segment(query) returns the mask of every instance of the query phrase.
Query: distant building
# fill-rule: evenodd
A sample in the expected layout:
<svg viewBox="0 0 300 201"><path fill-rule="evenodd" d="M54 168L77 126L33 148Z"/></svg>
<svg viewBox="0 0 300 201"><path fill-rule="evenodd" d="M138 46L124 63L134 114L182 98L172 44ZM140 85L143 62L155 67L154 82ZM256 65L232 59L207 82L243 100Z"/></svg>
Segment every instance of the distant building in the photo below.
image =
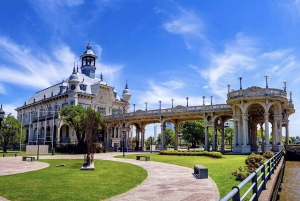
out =
<svg viewBox="0 0 300 201"><path fill-rule="evenodd" d="M166 128L173 130L174 130L174 124L170 122L166 122Z"/></svg>

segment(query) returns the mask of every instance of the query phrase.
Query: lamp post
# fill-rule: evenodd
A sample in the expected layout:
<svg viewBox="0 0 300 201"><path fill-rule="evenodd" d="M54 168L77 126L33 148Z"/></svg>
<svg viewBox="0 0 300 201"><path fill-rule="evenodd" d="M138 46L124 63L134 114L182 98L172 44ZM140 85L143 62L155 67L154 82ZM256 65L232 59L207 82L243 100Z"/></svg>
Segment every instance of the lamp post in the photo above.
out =
<svg viewBox="0 0 300 201"><path fill-rule="evenodd" d="M203 98L203 107L205 104L205 96L201 97Z"/></svg>
<svg viewBox="0 0 300 201"><path fill-rule="evenodd" d="M229 84L227 85L228 89L228 94L230 91L230 86L232 85Z"/></svg>
<svg viewBox="0 0 300 201"><path fill-rule="evenodd" d="M150 148L152 154L152 135L150 138Z"/></svg>
<svg viewBox="0 0 300 201"><path fill-rule="evenodd" d="M161 100L159 100L159 105L160 103L159 108L161 111Z"/></svg>
<svg viewBox="0 0 300 201"><path fill-rule="evenodd" d="M125 147L125 132L123 130L123 158L125 155L124 149Z"/></svg>
<svg viewBox="0 0 300 201"><path fill-rule="evenodd" d="M267 75L264 76L266 80L266 88L268 88L268 80L269 76Z"/></svg>
<svg viewBox="0 0 300 201"><path fill-rule="evenodd" d="M40 131L37 131L37 141L38 145L37 152L37 160L39 160L39 139Z"/></svg>
<svg viewBox="0 0 300 201"><path fill-rule="evenodd" d="M212 104L212 100L213 96L212 95L210 96L211 100L211 106Z"/></svg>
<svg viewBox="0 0 300 201"><path fill-rule="evenodd" d="M133 104L134 108L134 111L132 112L135 112L135 104Z"/></svg>
<svg viewBox="0 0 300 201"><path fill-rule="evenodd" d="M174 99L173 98L171 99L172 103L172 109L173 107L173 103Z"/></svg>
<svg viewBox="0 0 300 201"><path fill-rule="evenodd" d="M240 90L242 90L242 84L241 80L242 82L242 77L241 76L239 77L240 83Z"/></svg>
<svg viewBox="0 0 300 201"><path fill-rule="evenodd" d="M286 87L287 81L282 82L284 83L284 91L286 91Z"/></svg>
<svg viewBox="0 0 300 201"><path fill-rule="evenodd" d="M1 133L2 123L2 122L4 118L5 113L3 109L2 110L2 105L1 103L0 112L0 131Z"/></svg>
<svg viewBox="0 0 300 201"><path fill-rule="evenodd" d="M186 97L187 103L187 108L188 106L188 101L189 97Z"/></svg>
<svg viewBox="0 0 300 201"><path fill-rule="evenodd" d="M147 104L149 103L145 102L146 107L145 110L146 112L147 110Z"/></svg>

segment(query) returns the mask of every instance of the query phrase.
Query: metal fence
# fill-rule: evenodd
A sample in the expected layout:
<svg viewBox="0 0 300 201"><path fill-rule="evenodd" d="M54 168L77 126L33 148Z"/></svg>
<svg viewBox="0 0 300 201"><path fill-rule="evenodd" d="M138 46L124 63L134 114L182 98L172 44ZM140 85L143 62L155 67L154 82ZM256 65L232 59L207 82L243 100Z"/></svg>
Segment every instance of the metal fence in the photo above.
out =
<svg viewBox="0 0 300 201"><path fill-rule="evenodd" d="M252 191L252 197L248 200L253 201L258 201L258 199L262 191L266 189L266 184L271 178L271 174L273 174L283 155L283 150L275 155L263 164L258 168L238 185L233 187L232 189L227 195L220 199L220 201L227 201L231 199L233 200L231 201L241 201L245 199ZM241 194L241 189L245 187L249 182L252 182L251 186L247 189L242 189L246 191L245 192L242 196Z"/></svg>

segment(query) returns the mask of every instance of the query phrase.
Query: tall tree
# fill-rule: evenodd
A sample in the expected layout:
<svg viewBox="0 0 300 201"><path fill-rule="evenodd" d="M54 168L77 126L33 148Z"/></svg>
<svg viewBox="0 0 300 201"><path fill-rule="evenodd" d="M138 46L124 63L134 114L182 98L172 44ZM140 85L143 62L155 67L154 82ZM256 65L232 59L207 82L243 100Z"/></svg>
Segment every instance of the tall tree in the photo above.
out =
<svg viewBox="0 0 300 201"><path fill-rule="evenodd" d="M78 105L74 106L67 106L63 108L62 109L59 113L64 121L71 127L75 130L78 142L80 143L78 144L82 144L84 143L85 135L85 127L84 120L86 112L87 109L83 108L81 105Z"/></svg>
<svg viewBox="0 0 300 201"><path fill-rule="evenodd" d="M98 112L94 110L90 107L88 107L84 115L84 122L82 122L85 126L86 141L87 147L87 155L95 153L94 147L93 144L96 141L98 132L101 128L101 124L103 121L102 115Z"/></svg>
<svg viewBox="0 0 300 201"><path fill-rule="evenodd" d="M17 143L21 141L22 142L24 142L25 138L25 131L22 127L22 130L21 127L22 125L20 121L10 114L8 114L4 119L2 122L2 127L0 135L0 141L3 147L3 152L6 153L7 151L7 147L9 143Z"/></svg>
<svg viewBox="0 0 300 201"><path fill-rule="evenodd" d="M205 139L204 122L202 121L188 121L181 123L179 126L179 132L182 133L182 138L187 142L192 144L192 147L195 147L197 143L199 143L198 144L202 142L203 143Z"/></svg>

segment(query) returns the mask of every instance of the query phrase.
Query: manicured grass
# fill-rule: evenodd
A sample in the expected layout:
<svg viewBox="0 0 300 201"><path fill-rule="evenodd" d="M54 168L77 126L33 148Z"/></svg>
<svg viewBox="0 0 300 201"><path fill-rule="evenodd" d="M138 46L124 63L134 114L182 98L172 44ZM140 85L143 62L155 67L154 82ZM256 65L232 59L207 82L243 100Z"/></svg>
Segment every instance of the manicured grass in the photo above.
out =
<svg viewBox="0 0 300 201"><path fill-rule="evenodd" d="M80 170L83 160L59 160L38 160L40 161L49 163L50 167L41 170L14 175L0 176L0 195L10 200L30 201L35 200L81 200L79 201L103 200L126 192L135 187L145 180L147 176L146 170L138 166L130 164L118 162L99 160L95 160L95 171L84 171ZM66 166L56 167L59 164L66 164Z"/></svg>
<svg viewBox="0 0 300 201"><path fill-rule="evenodd" d="M240 183L240 182L235 180L235 177L231 175L231 172L238 169L239 166L245 167L245 160L248 155L224 155L224 158L220 159L211 158L202 156L183 156L163 155L159 155L156 153L151 154L142 154L145 155L150 156L151 161L154 161L167 163L174 164L191 168L191 172L193 172L193 168L195 164L200 164L208 168L208 174L216 184L219 190L220 197L224 196L231 191L232 187ZM136 155L127 155L124 157L128 158L135 159ZM122 157L121 155L116 157Z"/></svg>

